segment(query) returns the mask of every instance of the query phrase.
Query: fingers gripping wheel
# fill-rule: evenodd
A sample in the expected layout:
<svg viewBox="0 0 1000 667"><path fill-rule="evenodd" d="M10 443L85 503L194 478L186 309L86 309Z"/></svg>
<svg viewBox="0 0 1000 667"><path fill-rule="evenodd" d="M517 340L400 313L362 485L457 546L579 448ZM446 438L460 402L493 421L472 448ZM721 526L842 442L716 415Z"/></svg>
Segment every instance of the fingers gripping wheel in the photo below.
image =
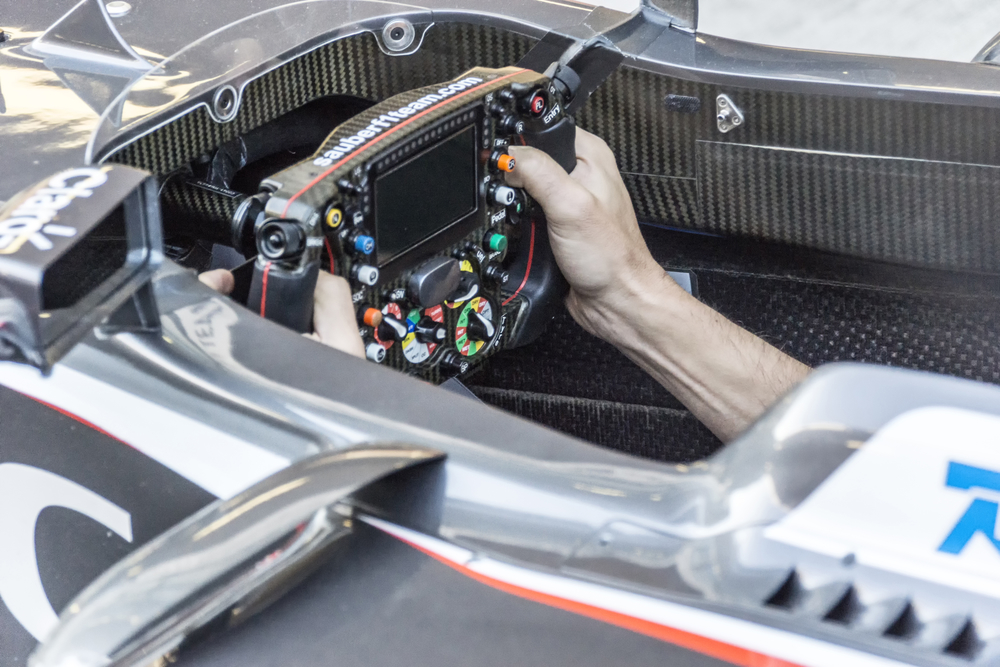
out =
<svg viewBox="0 0 1000 667"><path fill-rule="evenodd" d="M311 331L313 296L318 277L319 265L318 247L323 243L315 224L311 225L295 220L267 219L256 229L257 256L247 305L264 317L302 333Z"/></svg>
<svg viewBox="0 0 1000 667"><path fill-rule="evenodd" d="M560 301L562 294L554 262L538 240L544 232L540 218L530 216L531 203L524 192L506 185L504 175L517 167L508 147L530 144L548 152L568 169L575 160L575 125L566 113L562 91L546 76L520 68L488 69L477 67L450 82L406 92L384 101L336 128L313 156L264 180L260 197L266 197L264 221L256 230L259 255L255 283L263 315L302 326L309 318L273 311L275 286L300 280L303 290L321 262L349 280L368 357L435 382L466 370L519 336L524 324L545 321L549 314L534 312ZM304 309L302 297L288 309Z"/></svg>

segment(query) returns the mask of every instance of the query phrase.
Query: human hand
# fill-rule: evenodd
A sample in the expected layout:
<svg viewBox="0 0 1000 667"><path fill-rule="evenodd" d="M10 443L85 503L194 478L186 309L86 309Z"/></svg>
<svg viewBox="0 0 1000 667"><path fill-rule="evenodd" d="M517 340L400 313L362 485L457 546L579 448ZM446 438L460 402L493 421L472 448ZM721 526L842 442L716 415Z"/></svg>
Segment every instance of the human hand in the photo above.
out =
<svg viewBox="0 0 1000 667"><path fill-rule="evenodd" d="M655 286L678 289L652 257L641 234L629 195L622 180L612 152L603 140L581 129L576 130L577 167L569 175L547 154L529 147L510 147L517 168L506 176L510 185L523 188L543 207L548 225L548 232L556 261L572 288L566 305L575 320L592 333L605 338L611 336L624 308L628 308L638 295Z"/></svg>
<svg viewBox="0 0 1000 667"><path fill-rule="evenodd" d="M314 295L314 304L313 319L314 333L307 335L324 344L360 358L365 358L365 349L356 322L356 316L349 284L344 278L320 270Z"/></svg>
<svg viewBox="0 0 1000 667"><path fill-rule="evenodd" d="M544 209L554 255L571 288L566 304L571 315L583 328L615 345L680 400L724 442L744 431L765 409L809 373L809 369L690 296L666 274L650 254L641 235L634 210L611 151L602 140L578 128L576 145L577 165L569 175L546 154L530 148L510 148L518 166L507 176L508 184L524 188Z"/></svg>
<svg viewBox="0 0 1000 667"><path fill-rule="evenodd" d="M312 339L334 348L361 358L365 357L364 346L355 323L355 314L349 285L345 279L320 271L314 295L314 306L313 317L314 333L305 334ZM201 273L198 278L203 283L223 294L230 294L236 284L230 271L221 269Z"/></svg>
<svg viewBox="0 0 1000 667"><path fill-rule="evenodd" d="M217 269L198 274L199 281L221 294L228 295L232 292L235 286L235 279L230 271L223 269Z"/></svg>

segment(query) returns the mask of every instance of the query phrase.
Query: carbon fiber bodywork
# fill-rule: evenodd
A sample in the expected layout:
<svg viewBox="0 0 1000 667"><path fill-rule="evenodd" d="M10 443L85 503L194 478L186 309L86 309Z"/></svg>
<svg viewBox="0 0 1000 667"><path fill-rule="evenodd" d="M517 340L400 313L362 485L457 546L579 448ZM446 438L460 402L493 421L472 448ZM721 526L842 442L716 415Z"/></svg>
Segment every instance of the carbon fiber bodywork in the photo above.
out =
<svg viewBox="0 0 1000 667"><path fill-rule="evenodd" d="M754 90L698 82L624 66L596 93L579 115L579 125L604 138L615 152L641 219L686 229L790 243L867 258L941 268L981 271L1000 271L1000 255L992 233L1000 200L1000 172L990 168L1000 164L1000 145L993 136L1000 121L1000 109ZM744 125L724 135L716 127L715 97L724 91L747 116ZM689 96L700 100L700 110L694 113L671 110L665 102L668 95Z"/></svg>
<svg viewBox="0 0 1000 667"><path fill-rule="evenodd" d="M756 90L699 82L634 66L623 66L594 94L579 114L579 125L605 139L615 153L641 219L682 228L789 243L866 258L942 268L981 271L1000 271L1000 257L988 234L1000 205L1000 173L986 167L1000 165L1000 143L991 139L1000 119L999 108ZM448 79L473 66L500 67L520 60L536 41L499 28L451 23L430 27L418 52L407 56L386 56L371 33L356 35L323 46L249 83L235 120L219 124L201 107L114 153L110 159L164 174L314 99L339 93L376 101L413 87ZM746 114L746 122L734 132L721 135L716 126L714 98L725 91ZM676 110L664 102L669 94L700 100L699 111Z"/></svg>
<svg viewBox="0 0 1000 667"><path fill-rule="evenodd" d="M534 40L508 31L481 25L447 23L429 28L419 51L410 56L389 56L381 50L374 36L367 32L329 43L287 63L251 82L244 91L243 100L235 118L227 123L216 123L206 108L199 108L116 152L108 159L143 168L158 174L166 174L221 145L311 101L325 96L341 94L377 101L414 88L448 80L473 67L503 67L517 62L532 46Z"/></svg>
<svg viewBox="0 0 1000 667"><path fill-rule="evenodd" d="M852 255L924 266L990 272L1000 270L1000 240L994 232L1000 213L1000 171L999 167L912 159L870 157L698 141L698 159L702 229L725 235L742 235Z"/></svg>

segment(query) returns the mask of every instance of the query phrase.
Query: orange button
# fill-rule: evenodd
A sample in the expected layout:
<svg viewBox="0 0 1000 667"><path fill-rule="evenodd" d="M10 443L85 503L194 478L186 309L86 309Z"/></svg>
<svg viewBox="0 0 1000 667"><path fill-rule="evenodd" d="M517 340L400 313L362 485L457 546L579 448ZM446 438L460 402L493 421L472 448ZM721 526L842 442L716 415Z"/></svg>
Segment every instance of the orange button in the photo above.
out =
<svg viewBox="0 0 1000 667"><path fill-rule="evenodd" d="M504 172L512 172L515 167L515 160L510 154L502 154L497 159L497 168Z"/></svg>
<svg viewBox="0 0 1000 667"><path fill-rule="evenodd" d="M382 312L374 308L367 308L363 315L363 322L367 325L373 327L378 327L382 322L383 316Z"/></svg>

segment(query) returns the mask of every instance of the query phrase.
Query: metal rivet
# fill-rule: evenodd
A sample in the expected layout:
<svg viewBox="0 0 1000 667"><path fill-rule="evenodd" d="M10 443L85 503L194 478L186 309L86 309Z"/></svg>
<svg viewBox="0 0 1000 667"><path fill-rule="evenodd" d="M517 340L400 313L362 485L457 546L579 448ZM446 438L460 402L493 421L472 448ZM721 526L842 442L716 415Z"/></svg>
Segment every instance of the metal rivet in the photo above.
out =
<svg viewBox="0 0 1000 667"><path fill-rule="evenodd" d="M109 15L113 18L119 18L128 14L132 9L132 5L124 0L113 0L105 5Z"/></svg>
<svg viewBox="0 0 1000 667"><path fill-rule="evenodd" d="M235 117L238 109L238 96L236 90L231 86L227 85L219 88L216 92L213 99L213 109L217 118L222 121L230 120Z"/></svg>
<svg viewBox="0 0 1000 667"><path fill-rule="evenodd" d="M382 38L385 45L390 51L398 52L406 50L413 44L416 34L413 25L406 19L398 18L388 22L383 29L382 34Z"/></svg>

